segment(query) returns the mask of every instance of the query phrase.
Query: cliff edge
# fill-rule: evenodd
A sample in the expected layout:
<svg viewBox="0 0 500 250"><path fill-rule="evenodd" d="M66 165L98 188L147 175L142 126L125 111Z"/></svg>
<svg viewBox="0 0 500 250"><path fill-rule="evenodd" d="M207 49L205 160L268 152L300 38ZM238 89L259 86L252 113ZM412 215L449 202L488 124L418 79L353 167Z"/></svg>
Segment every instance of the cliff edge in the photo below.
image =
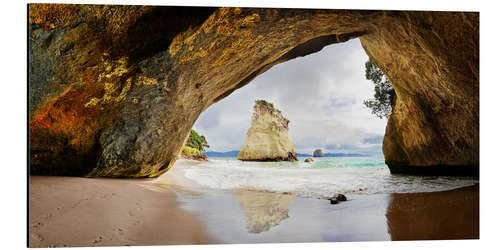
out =
<svg viewBox="0 0 500 250"><path fill-rule="evenodd" d="M274 108L272 104L262 100L257 100L254 106L254 112L252 116L251 126L247 133L246 137L241 150L236 159L250 161L297 161L296 153L294 148L294 144L288 134L288 128L289 120L285 118L279 110Z"/></svg>

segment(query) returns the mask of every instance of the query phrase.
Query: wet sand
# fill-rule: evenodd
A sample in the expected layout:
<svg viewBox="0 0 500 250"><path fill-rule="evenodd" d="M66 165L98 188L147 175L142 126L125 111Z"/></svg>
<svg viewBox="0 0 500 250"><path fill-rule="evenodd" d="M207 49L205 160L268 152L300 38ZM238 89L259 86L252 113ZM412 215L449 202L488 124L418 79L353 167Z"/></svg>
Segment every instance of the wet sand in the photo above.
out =
<svg viewBox="0 0 500 250"><path fill-rule="evenodd" d="M379 241L402 240L436 240L459 239L479 239L479 192L476 186L441 192L404 194L348 195L348 201L333 205L327 200L297 197L292 194L283 194L245 190L215 191L208 192L204 189L172 187L180 194L179 198L182 202L182 208L199 215L204 227L217 241L227 243L278 243L323 242Z"/></svg>
<svg viewBox="0 0 500 250"><path fill-rule="evenodd" d="M479 239L479 185L444 192L401 194L349 195L347 201L332 206L327 200L297 197L295 195L244 190L213 190L202 187L184 177L182 171L182 164L192 164L181 160L173 170L155 180L94 179L67 177L48 177L30 176L29 247L154 245L228 243L303 242L320 242L402 240Z"/></svg>
<svg viewBox="0 0 500 250"><path fill-rule="evenodd" d="M389 231L392 240L428 240L479 239L479 185L467 187L453 190L440 192L404 194L392 194L390 203L386 213L387 222L389 227Z"/></svg>

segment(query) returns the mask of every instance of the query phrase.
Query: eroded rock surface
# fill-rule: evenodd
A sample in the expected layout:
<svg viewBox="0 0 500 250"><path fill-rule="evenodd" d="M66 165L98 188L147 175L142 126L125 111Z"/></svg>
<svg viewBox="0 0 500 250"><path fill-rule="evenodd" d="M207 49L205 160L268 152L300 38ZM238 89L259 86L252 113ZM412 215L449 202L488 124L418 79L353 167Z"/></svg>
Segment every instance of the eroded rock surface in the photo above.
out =
<svg viewBox="0 0 500 250"><path fill-rule="evenodd" d="M254 107L254 112L251 121L251 126L247 132L245 140L239 153L236 159L250 161L298 161L293 142L288 134L288 128L289 120L284 117L280 110L277 109L264 102L257 101Z"/></svg>
<svg viewBox="0 0 500 250"><path fill-rule="evenodd" d="M29 8L29 113L30 174L125 177L153 177L164 173L172 166L186 136L199 115L209 106L227 96L276 64L321 50L324 46L360 37L365 50L393 82L397 95L396 105L388 125L383 147L386 160L392 171L438 166L451 174L461 167L470 170L477 170L479 163L479 64L478 59L479 13L373 11L228 8L206 8L129 6L31 4Z"/></svg>

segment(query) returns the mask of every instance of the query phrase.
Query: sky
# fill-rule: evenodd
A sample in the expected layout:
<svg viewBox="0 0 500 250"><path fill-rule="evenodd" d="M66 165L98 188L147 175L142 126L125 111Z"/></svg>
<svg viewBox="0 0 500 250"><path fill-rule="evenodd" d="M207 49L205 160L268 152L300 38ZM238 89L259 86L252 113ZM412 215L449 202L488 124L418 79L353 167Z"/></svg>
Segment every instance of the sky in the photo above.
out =
<svg viewBox="0 0 500 250"><path fill-rule="evenodd" d="M381 154L381 145L387 120L379 118L372 114L370 110L363 105L363 101L373 97L374 91L372 82L364 78L364 63L369 59L357 38L343 43L328 45L319 52L276 65L256 78L244 87L237 90L224 99L212 105L200 115L193 128L198 132L205 135L210 146L209 151L216 151L223 152L240 149L244 141L247 131L250 127L254 101L258 99L264 99L273 103L276 108L280 109L285 117L290 120L289 129L289 134L293 141L297 152L311 154L316 149L321 149L325 152L340 153L358 153Z"/></svg>

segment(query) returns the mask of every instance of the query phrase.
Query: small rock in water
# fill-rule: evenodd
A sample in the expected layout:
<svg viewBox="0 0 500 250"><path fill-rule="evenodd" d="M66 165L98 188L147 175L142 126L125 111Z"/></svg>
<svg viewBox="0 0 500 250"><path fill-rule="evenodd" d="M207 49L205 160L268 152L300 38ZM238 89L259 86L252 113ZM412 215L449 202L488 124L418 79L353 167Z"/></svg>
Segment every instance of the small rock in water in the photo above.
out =
<svg viewBox="0 0 500 250"><path fill-rule="evenodd" d="M315 151L314 149L313 156L316 157L323 157L323 153L321 149L316 149Z"/></svg>
<svg viewBox="0 0 500 250"><path fill-rule="evenodd" d="M311 162L315 161L311 158L307 158L306 160L305 158L305 162Z"/></svg>
<svg viewBox="0 0 500 250"><path fill-rule="evenodd" d="M346 201L347 200L346 196L342 194L338 194L336 198L336 200L341 201Z"/></svg>

